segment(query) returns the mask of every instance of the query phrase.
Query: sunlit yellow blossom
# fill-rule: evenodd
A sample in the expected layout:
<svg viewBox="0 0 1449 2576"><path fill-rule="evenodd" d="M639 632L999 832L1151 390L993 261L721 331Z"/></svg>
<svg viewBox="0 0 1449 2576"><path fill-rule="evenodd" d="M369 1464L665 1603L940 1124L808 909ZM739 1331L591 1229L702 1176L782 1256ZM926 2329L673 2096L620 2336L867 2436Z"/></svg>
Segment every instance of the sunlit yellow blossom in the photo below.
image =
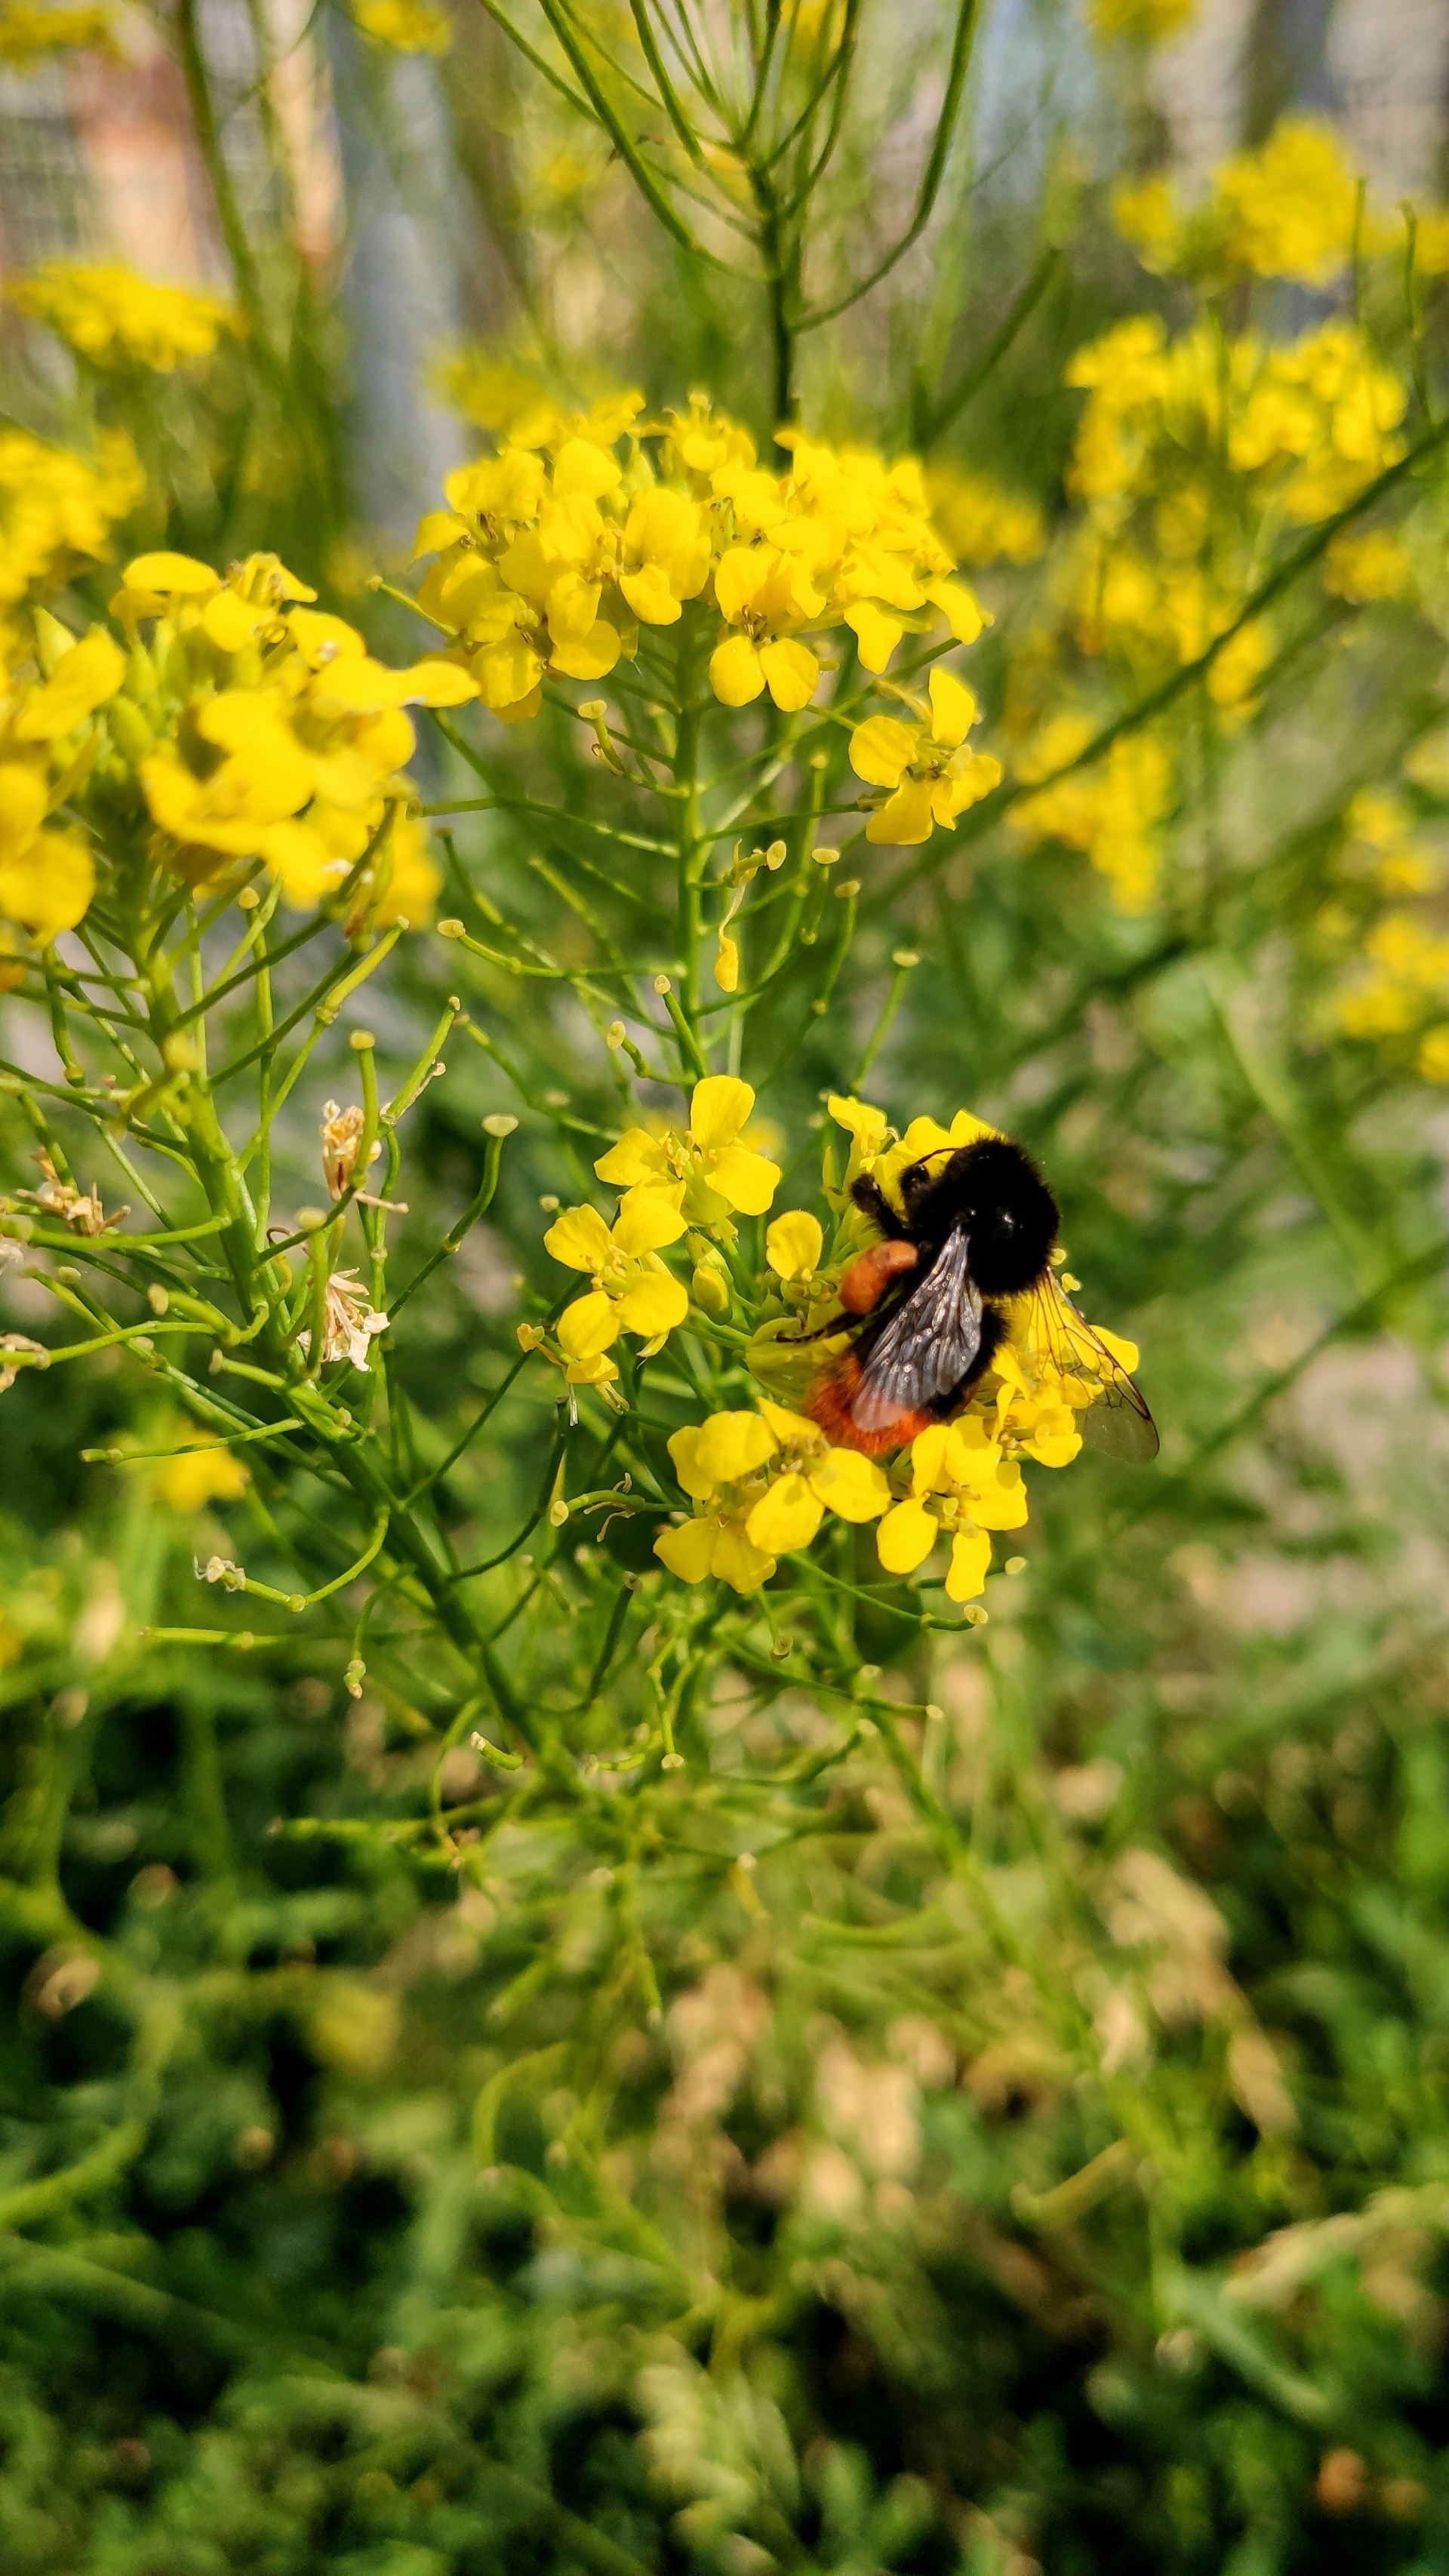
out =
<svg viewBox="0 0 1449 2576"><path fill-rule="evenodd" d="M974 642L986 620L931 520L920 466L782 430L778 443L792 459L785 474L760 467L750 435L694 398L686 414L637 424L642 396L621 394L572 419L516 371L458 359L447 375L456 396L500 435L501 451L449 476L446 509L429 513L418 530L417 553L436 556L419 585L419 607L448 632L489 710L512 724L533 717L547 676L596 680L638 649L639 627L675 625L697 599L714 628L707 671L715 698L736 709L769 695L781 712L798 713L811 702L821 673L819 638L848 626L862 668L882 673L906 628L947 626L957 643ZM614 452L628 438L626 462Z"/></svg>
<svg viewBox="0 0 1449 2576"><path fill-rule="evenodd" d="M136 508L145 481L130 441L121 433L105 433L98 439L94 461L44 442L19 429L0 429L0 619L32 590L62 581L79 565L105 557L112 529Z"/></svg>
<svg viewBox="0 0 1449 2576"><path fill-rule="evenodd" d="M946 464L931 466L925 481L933 519L948 545L963 563L981 567L1000 561L1023 565L1034 561L1044 552L1048 536L1042 511L1035 501L1006 488L984 473Z"/></svg>
<svg viewBox="0 0 1449 2576"><path fill-rule="evenodd" d="M399 810L406 791L399 775L416 747L407 705L455 706L476 694L476 684L457 662L431 656L399 671L376 661L355 628L310 606L315 594L272 555L253 555L221 576L192 558L159 551L133 560L111 605L139 650L148 625L151 639L116 715L169 864L194 884L214 880L227 865L261 861L279 877L286 902L307 909L336 891L366 857L371 862L356 890L357 909L378 921L426 919L439 882L421 823Z"/></svg>
<svg viewBox="0 0 1449 2576"><path fill-rule="evenodd" d="M659 1137L639 1128L631 1129L594 1165L599 1178L628 1190L659 1193L691 1223L722 1231L732 1214L761 1215L769 1208L781 1176L779 1166L741 1139L754 1110L755 1094L751 1086L729 1075L712 1075L698 1082L691 1097L689 1129L682 1136L672 1130Z"/></svg>
<svg viewBox="0 0 1449 2576"><path fill-rule="evenodd" d="M709 577L710 544L700 505L665 487L639 494L625 522L619 588L635 615L646 624L666 625L678 621L684 601L696 597Z"/></svg>
<svg viewBox="0 0 1449 2576"><path fill-rule="evenodd" d="M627 1191L612 1229L589 1205L566 1211L544 1235L545 1249L566 1267L592 1274L592 1289L567 1307L556 1328L559 1345L569 1360L588 1361L599 1357L610 1348L623 1329L657 1345L688 1315L689 1294L658 1257L659 1249L679 1239L687 1224L670 1194L659 1187Z"/></svg>
<svg viewBox="0 0 1449 2576"><path fill-rule="evenodd" d="M83 0L81 5L35 5L35 0L0 0L0 65L13 72L26 73L57 56L72 52L91 51L119 60L122 56L115 10L97 0L94 6Z"/></svg>
<svg viewBox="0 0 1449 2576"><path fill-rule="evenodd" d="M1346 529L1331 542L1324 559L1323 577L1326 590L1355 604L1405 599L1412 596L1416 585L1412 560L1401 539L1391 529L1374 529L1360 533Z"/></svg>
<svg viewBox="0 0 1449 2576"><path fill-rule="evenodd" d="M713 1572L742 1592L753 1590L773 1573L778 1555L809 1547L827 1510L852 1523L876 1519L890 1503L889 1485L879 1466L854 1451L832 1448L815 1424L762 1397L759 1412L723 1413L672 1434L668 1444L680 1485L702 1508L694 1520L662 1532L654 1545L663 1562L683 1580L695 1584Z"/></svg>
<svg viewBox="0 0 1449 2576"><path fill-rule="evenodd" d="M819 678L819 658L790 631L822 617L826 602L802 563L769 547L735 547L728 552L715 570L715 596L723 618L738 630L716 646L709 665L712 689L727 706L740 707L759 697L767 686L777 707L793 713L808 704Z"/></svg>
<svg viewBox="0 0 1449 2576"><path fill-rule="evenodd" d="M807 1211L794 1211L776 1219L767 1230L765 1241L766 1258L770 1267L783 1282L808 1286L822 1260L824 1238L819 1221Z"/></svg>
<svg viewBox="0 0 1449 2576"><path fill-rule="evenodd" d="M965 738L978 713L975 695L952 675L937 667L929 675L929 708L914 726L886 715L871 717L852 731L849 757L858 777L893 791L870 817L865 836L873 843L915 844L928 839L934 825L949 830L962 812L996 786L1001 776L1000 763L990 755L965 751Z"/></svg>
<svg viewBox="0 0 1449 2576"><path fill-rule="evenodd" d="M1337 132L1312 118L1283 118L1260 150L1232 157L1216 175L1215 194L1224 219L1228 259L1260 276L1286 278L1308 285L1324 285L1346 262L1352 249L1358 206L1357 178Z"/></svg>
<svg viewBox="0 0 1449 2576"><path fill-rule="evenodd" d="M188 1437L196 1442L153 1466L150 1483L161 1500L179 1514L192 1514L214 1500L234 1500L245 1490L250 1478L245 1463L219 1441L187 1428Z"/></svg>
<svg viewBox="0 0 1449 2576"><path fill-rule="evenodd" d="M451 49L453 31L447 12L433 0L349 0L350 15L362 33L373 41L399 53L423 53L441 57Z"/></svg>
<svg viewBox="0 0 1449 2576"><path fill-rule="evenodd" d="M1196 16L1196 0L1090 0L1089 14L1093 30L1102 40L1125 39L1145 44L1159 42L1178 33L1191 24Z"/></svg>
<svg viewBox="0 0 1449 2576"><path fill-rule="evenodd" d="M1128 735L1114 743L1105 758L1024 799L1010 814L1010 829L1030 846L1052 838L1085 853L1109 880L1124 911L1144 911L1155 896L1160 866L1160 828L1172 806L1172 765L1165 747L1149 735ZM1020 767L1027 779L1068 764L1090 739L1093 729L1088 718L1063 714L1046 726Z"/></svg>
<svg viewBox="0 0 1449 2576"><path fill-rule="evenodd" d="M18 310L43 322L82 357L102 368L137 367L167 374L186 361L210 357L222 337L242 329L240 314L222 299L194 289L157 284L118 265L84 265L58 261L47 263L8 291Z"/></svg>

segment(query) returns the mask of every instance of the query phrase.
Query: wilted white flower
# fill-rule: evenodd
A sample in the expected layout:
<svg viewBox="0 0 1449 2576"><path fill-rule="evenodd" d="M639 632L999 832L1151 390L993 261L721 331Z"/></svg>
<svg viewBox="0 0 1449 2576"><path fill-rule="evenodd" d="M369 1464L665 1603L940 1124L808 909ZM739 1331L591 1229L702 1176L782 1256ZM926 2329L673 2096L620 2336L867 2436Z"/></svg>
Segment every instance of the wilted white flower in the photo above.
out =
<svg viewBox="0 0 1449 2576"><path fill-rule="evenodd" d="M368 1371L370 1340L388 1328L389 1316L372 1309L356 1271L335 1271L329 1277L326 1288L323 1357L325 1364L347 1357L359 1371ZM310 1331L298 1335L299 1346L310 1352Z"/></svg>
<svg viewBox="0 0 1449 2576"><path fill-rule="evenodd" d="M324 1105L320 1131L323 1169L329 1196L335 1201L341 1197L353 1180L364 1120L363 1108L355 1103L344 1109L335 1101L329 1099ZM374 1138L368 1156L369 1166L381 1157L382 1145Z"/></svg>
<svg viewBox="0 0 1449 2576"><path fill-rule="evenodd" d="M27 1335L13 1332L0 1335L0 1354L10 1352L34 1355L37 1365L43 1368L49 1366L49 1355L42 1344ZM14 1365L6 1365L0 1357L0 1395L9 1390L19 1373Z"/></svg>

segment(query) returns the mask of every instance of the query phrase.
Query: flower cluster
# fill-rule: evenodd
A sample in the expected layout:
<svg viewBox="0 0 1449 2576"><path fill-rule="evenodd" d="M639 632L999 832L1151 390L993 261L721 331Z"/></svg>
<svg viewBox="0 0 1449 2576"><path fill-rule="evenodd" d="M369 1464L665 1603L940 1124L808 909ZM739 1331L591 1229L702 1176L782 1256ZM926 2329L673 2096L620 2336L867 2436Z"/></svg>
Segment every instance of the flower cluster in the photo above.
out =
<svg viewBox="0 0 1449 2576"><path fill-rule="evenodd" d="M113 529L134 511L144 492L144 477L131 443L121 432L101 434L93 462L70 450L52 446L17 428L0 429L0 644L12 638L5 612L15 609L31 593L61 583L79 566L105 557Z"/></svg>
<svg viewBox="0 0 1449 2576"><path fill-rule="evenodd" d="M1134 1345L1086 1326L1053 1283L1002 1305L1006 1336L959 1418L925 1429L888 1468L852 1449L833 1446L816 1423L771 1397L758 1397L755 1410L726 1410L673 1433L668 1444L677 1482L696 1508L659 1534L654 1550L671 1572L690 1585L715 1577L746 1594L768 1581L780 1556L810 1547L828 1513L852 1523L876 1522L879 1563L891 1575L915 1573L944 1537L951 1545L945 1584L949 1597L963 1604L979 1598L991 1565L993 1536L1023 1527L1029 1517L1023 1463L1064 1468L1081 1449L1080 1417L1104 1394L1108 1368L1136 1369ZM838 1222L828 1261L823 1226L809 1210L782 1216L769 1228L765 1250L777 1297L812 1325L833 1311L837 1281L869 1230L849 1193L856 1176L868 1173L890 1197L906 1167L943 1146L966 1144L996 1131L964 1110L948 1126L922 1116L898 1135L879 1108L855 1099L831 1097L830 1116L850 1137L849 1159L840 1182L827 1155L825 1196ZM782 1343L768 1315L748 1352L758 1375L791 1367L797 1325Z"/></svg>
<svg viewBox="0 0 1449 2576"><path fill-rule="evenodd" d="M422 53L440 57L450 51L454 33L448 13L432 0L350 0L350 15L363 36L390 50L404 54Z"/></svg>
<svg viewBox="0 0 1449 2576"><path fill-rule="evenodd" d="M820 638L846 625L867 672L883 673L904 632L944 624L958 643L974 641L984 621L931 522L919 466L782 432L791 467L781 475L760 467L750 435L696 399L686 414L641 422L642 396L625 395L577 425L545 402L513 413L501 452L456 471L446 484L448 507L423 520L417 552L436 556L419 589L419 607L449 634L488 708L510 722L535 714L547 675L596 682L639 647L640 629L676 626L690 602L704 601L712 617L709 681L719 702L737 709L768 693L780 710L797 713L810 703L821 675Z"/></svg>
<svg viewBox="0 0 1449 2576"><path fill-rule="evenodd" d="M93 717L120 690L126 676L125 656L105 630L94 629L80 642L43 611L37 614L38 639L45 662L25 678L8 678L0 663L0 916L44 944L84 917L94 891L95 873L89 845L79 830L49 819L71 791L92 752ZM14 953L9 935L0 932L6 951Z"/></svg>
<svg viewBox="0 0 1449 2576"><path fill-rule="evenodd" d="M563 1265L590 1276L590 1289L565 1309L555 1332L568 1383L606 1385L618 1377L617 1365L608 1355L622 1331L639 1336L650 1356L689 1313L690 1294L658 1256L691 1230L731 1245L736 1238L734 1216L764 1214L780 1181L780 1169L745 1135L756 1102L752 1087L732 1076L707 1076L694 1086L686 1130L632 1128L594 1164L598 1177L624 1191L613 1225L587 1204L563 1212L544 1237L546 1249ZM699 1242L695 1271L696 1301L707 1311L729 1303L727 1274L713 1263L708 1243Z"/></svg>
<svg viewBox="0 0 1449 2576"><path fill-rule="evenodd" d="M999 783L1002 766L992 755L967 751L964 741L979 712L974 694L951 674L937 667L929 675L929 704L899 692L917 719L913 725L889 715L874 715L851 732L850 761L860 779L889 791L885 801L875 808L865 829L868 842L904 845L926 842L935 824L949 831L961 813Z"/></svg>
<svg viewBox="0 0 1449 2576"><path fill-rule="evenodd" d="M1375 359L1356 325L1335 320L1286 347L1247 334L1227 341L1205 321L1173 341L1157 315L1129 317L1073 356L1066 381L1087 393L1069 471L1069 487L1085 505L1082 527L1057 560L1040 621L1024 642L1012 670L1007 721L1024 739L1015 768L1024 784L1047 779L1079 755L1097 727L1086 708L1060 706L1058 671L1065 652L1114 665L1135 692L1153 687L1230 635L1206 670L1206 696L1225 732L1248 717L1280 641L1271 617L1239 618L1263 567L1263 550L1282 523L1314 524L1342 508L1403 454L1407 388ZM1160 831L1174 800L1172 761L1162 742L1132 734L1117 741L1106 760L1019 804L1011 828L1032 845L1050 837L1085 852L1108 876L1124 909L1140 910L1153 900L1160 861ZM1387 527L1345 536L1327 550L1323 579L1331 594L1355 601L1410 596L1414 568L1399 537Z"/></svg>
<svg viewBox="0 0 1449 2576"><path fill-rule="evenodd" d="M78 355L97 367L113 371L135 367L169 374L182 364L211 357L224 335L235 334L244 326L235 308L216 296L192 289L156 284L118 265L83 265L57 261L48 263L9 290L10 300L25 315L41 321Z"/></svg>
<svg viewBox="0 0 1449 2576"><path fill-rule="evenodd" d="M114 9L97 0L73 0L71 5L52 6L45 0L0 0L0 66L11 72L25 74L61 55L89 50L121 59Z"/></svg>
<svg viewBox="0 0 1449 2576"><path fill-rule="evenodd" d="M1172 760L1164 743L1145 733L1120 737L1102 760L1085 766L1021 801L1008 816L1010 831L1029 849L1051 839L1083 854L1108 879L1119 907L1128 914L1147 910L1156 896L1162 856L1161 828L1172 808L1175 791ZM1096 728L1082 711L1063 711L1042 728L1017 766L1024 781L1050 777L1080 755Z"/></svg>
<svg viewBox="0 0 1449 2576"><path fill-rule="evenodd" d="M374 660L357 630L309 605L317 595L270 555L254 555L222 576L189 557L160 552L133 560L111 605L121 637L97 625L80 639L45 610L35 610L31 646L0 661L0 916L43 944L83 919L95 888L92 843L56 810L78 810L107 843L138 841L187 883L219 891L266 867L291 907L309 910L351 879L356 911L380 924L426 917L439 883L421 822L405 810L411 790L400 774L416 747L406 704L457 705L475 692L458 665L433 659L396 671Z"/></svg>
<svg viewBox="0 0 1449 2576"><path fill-rule="evenodd" d="M1356 255L1360 258L1403 247L1403 226L1362 200L1359 179L1337 130L1311 117L1284 116L1261 148L1233 155L1214 173L1205 199L1195 207L1184 206L1170 180L1160 175L1120 185L1113 197L1114 221L1148 268L1158 273L1184 274L1214 286L1243 275L1284 280L1319 288L1329 285ZM1423 270L1435 269L1444 215L1431 209L1423 220Z"/></svg>
<svg viewBox="0 0 1449 2576"><path fill-rule="evenodd" d="M1028 496L1010 490L988 474L948 462L932 463L926 473L926 491L934 525L960 562L979 568L1002 562L1021 567L1038 559L1047 549L1047 528L1040 505Z"/></svg>
<svg viewBox="0 0 1449 2576"><path fill-rule="evenodd" d="M270 555L255 555L222 576L186 556L155 553L133 561L111 606L131 645L125 694L111 719L112 736L134 770L168 864L192 883L213 884L260 861L278 877L287 903L308 909L334 890L370 852L370 875L359 899L375 900L375 919L417 918L428 909L438 884L420 825L401 811L407 788L399 775L416 747L407 704L457 705L475 693L458 666L434 659L395 671L373 659L356 629L310 605L317 595Z"/></svg>
<svg viewBox="0 0 1449 2576"><path fill-rule="evenodd" d="M1196 0L1092 0L1089 13L1092 30L1102 42L1123 41L1145 46L1170 38L1190 24L1196 12Z"/></svg>

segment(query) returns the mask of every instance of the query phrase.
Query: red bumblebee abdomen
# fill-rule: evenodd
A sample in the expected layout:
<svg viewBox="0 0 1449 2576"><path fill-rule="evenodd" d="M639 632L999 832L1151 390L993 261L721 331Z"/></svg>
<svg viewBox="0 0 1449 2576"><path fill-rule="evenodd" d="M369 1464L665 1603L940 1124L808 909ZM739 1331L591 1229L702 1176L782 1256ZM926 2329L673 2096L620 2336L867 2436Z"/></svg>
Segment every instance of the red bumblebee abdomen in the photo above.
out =
<svg viewBox="0 0 1449 2576"><path fill-rule="evenodd" d="M886 1240L875 1245L857 1258L843 1274L837 1291L841 1305L852 1315L859 1316L871 1312L880 1301L895 1278L917 1266L919 1256L914 1244L901 1240Z"/></svg>
<svg viewBox="0 0 1449 2576"><path fill-rule="evenodd" d="M822 1378L812 1393L806 1411L832 1442L877 1458L909 1444L935 1418L923 1410L903 1411L898 1420L867 1432L854 1421L851 1406L862 1379L862 1365L854 1351L846 1353Z"/></svg>

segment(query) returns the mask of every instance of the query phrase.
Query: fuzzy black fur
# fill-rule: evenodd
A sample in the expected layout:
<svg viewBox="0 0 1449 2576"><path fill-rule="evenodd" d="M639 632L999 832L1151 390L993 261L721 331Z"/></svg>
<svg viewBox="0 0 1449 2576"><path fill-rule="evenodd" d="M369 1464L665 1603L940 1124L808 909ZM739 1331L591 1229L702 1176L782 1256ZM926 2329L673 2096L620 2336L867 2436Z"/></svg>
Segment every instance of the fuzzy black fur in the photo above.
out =
<svg viewBox="0 0 1449 2576"><path fill-rule="evenodd" d="M854 1184L854 1200L887 1237L903 1235L918 1246L925 1261L936 1253L959 1224L969 1233L971 1273L984 1297L1019 1295L1043 1275L1057 1234L1060 1215L1052 1192L1026 1152L1012 1140L988 1137L954 1150L942 1164L932 1156L907 1168L900 1180L904 1224L874 1182L863 1177Z"/></svg>

